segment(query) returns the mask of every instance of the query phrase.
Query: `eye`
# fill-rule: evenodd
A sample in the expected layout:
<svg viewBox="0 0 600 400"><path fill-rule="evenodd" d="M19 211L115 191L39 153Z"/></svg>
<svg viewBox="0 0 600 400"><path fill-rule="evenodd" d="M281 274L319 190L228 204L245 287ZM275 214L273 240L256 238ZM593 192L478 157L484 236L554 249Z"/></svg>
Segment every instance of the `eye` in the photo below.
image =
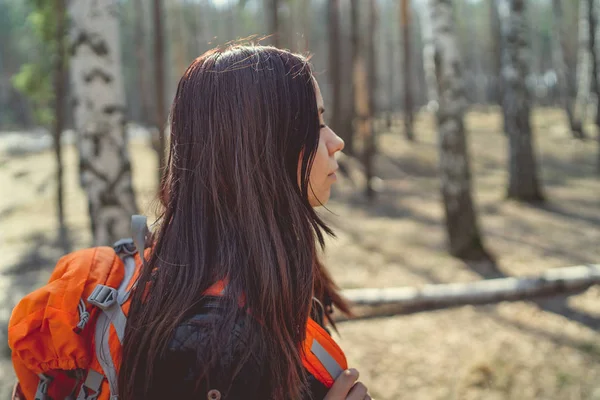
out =
<svg viewBox="0 0 600 400"><path fill-rule="evenodd" d="M322 129L326 127L326 125L325 124L321 124L320 127Z"/></svg>

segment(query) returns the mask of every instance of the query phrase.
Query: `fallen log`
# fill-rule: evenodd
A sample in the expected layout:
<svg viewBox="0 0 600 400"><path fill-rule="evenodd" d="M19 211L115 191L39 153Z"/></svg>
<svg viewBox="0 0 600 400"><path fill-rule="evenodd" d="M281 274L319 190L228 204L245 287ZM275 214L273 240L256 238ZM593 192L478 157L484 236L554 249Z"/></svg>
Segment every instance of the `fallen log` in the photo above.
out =
<svg viewBox="0 0 600 400"><path fill-rule="evenodd" d="M600 283L600 264L550 269L539 276L531 277L512 277L484 280L474 282L426 285L420 288L409 287L391 288L379 288L345 289L342 293L353 305L357 306L356 319L360 319L378 316L399 315L425 311L429 311L467 305L479 305L497 303L505 301L518 301L564 294L572 294L584 291L591 286ZM340 322L347 319L342 317L334 319Z"/></svg>

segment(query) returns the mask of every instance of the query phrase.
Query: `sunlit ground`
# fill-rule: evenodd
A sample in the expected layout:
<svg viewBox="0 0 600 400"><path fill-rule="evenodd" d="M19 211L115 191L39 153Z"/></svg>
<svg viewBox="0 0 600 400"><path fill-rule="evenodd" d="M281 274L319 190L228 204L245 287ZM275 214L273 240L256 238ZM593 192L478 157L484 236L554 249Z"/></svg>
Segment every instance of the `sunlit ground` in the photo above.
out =
<svg viewBox="0 0 600 400"><path fill-rule="evenodd" d="M375 399L600 399L600 288L595 287L580 295L536 305L524 302L482 307L469 307L390 318L340 324L341 342L351 364L359 370ZM600 179L595 171L597 144L592 141L582 143L571 139L561 111L537 109L533 117L541 175L549 202L542 208L505 201L507 139L500 132L501 114L473 111L467 117L475 196L481 227L487 248L495 254L500 268L506 275L531 275L549 268L600 262ZM437 175L437 148L433 117L421 113L416 124L417 144L406 144L400 131L401 121L395 121L392 132L380 135L381 154L377 160L377 175L384 181L377 202L370 206L364 202L361 187L355 189L349 180L341 176L332 201L323 213L339 237L328 242L326 262L341 288L407 286L481 279L466 264L447 255ZM51 151L9 157L3 150L0 134L0 216L1 228L0 299L3 342L10 310L20 297L44 280L61 252L55 244L53 157ZM78 186L76 156L72 147L66 147L66 207L73 248L89 246L86 198ZM136 138L131 145L137 195L140 206L149 214L156 174L154 154L144 139ZM0 397L7 398L13 375L8 359L0 364Z"/></svg>

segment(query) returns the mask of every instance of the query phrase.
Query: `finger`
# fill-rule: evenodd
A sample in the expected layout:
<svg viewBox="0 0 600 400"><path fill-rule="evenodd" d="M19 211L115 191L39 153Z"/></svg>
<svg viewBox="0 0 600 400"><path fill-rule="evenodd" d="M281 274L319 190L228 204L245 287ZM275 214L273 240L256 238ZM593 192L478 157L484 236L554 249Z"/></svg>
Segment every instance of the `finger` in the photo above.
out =
<svg viewBox="0 0 600 400"><path fill-rule="evenodd" d="M367 389L365 385L361 382L357 382L352 388L348 394L347 400L364 400L367 395L368 390Z"/></svg>
<svg viewBox="0 0 600 400"><path fill-rule="evenodd" d="M359 374L358 370L351 368L352 369L345 370L335 381L324 400L344 400L354 384L358 380Z"/></svg>

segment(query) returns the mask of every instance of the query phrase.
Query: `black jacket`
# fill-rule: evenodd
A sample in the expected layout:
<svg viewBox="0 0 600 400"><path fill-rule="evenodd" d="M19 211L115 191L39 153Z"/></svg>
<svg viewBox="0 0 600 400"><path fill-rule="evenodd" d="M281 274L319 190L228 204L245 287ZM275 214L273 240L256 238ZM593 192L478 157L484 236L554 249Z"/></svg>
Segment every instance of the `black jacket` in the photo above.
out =
<svg viewBox="0 0 600 400"><path fill-rule="evenodd" d="M268 390L264 376L266 357L258 351L252 353L251 357L236 374L235 369L240 365L238 353L240 349L249 346L254 350L261 347L247 341L239 334L244 323L248 323L248 318L239 318L229 339L231 343L210 369L208 379L200 383L200 387L196 387L196 379L199 370L207 358L207 351L210 347L209 339L213 328L221 316L218 312L219 304L218 298L207 298L194 312L194 314L177 327L170 343L169 350L155 368L155 378L151 385L153 393L157 394L156 398L187 400L207 399L208 390L217 389L222 393L221 400L270 400L267 396ZM328 389L314 377L309 376L310 393L303 399L323 400ZM312 318L323 326L324 315L321 308L313 307L314 311ZM225 384L235 374L235 378L228 389Z"/></svg>

